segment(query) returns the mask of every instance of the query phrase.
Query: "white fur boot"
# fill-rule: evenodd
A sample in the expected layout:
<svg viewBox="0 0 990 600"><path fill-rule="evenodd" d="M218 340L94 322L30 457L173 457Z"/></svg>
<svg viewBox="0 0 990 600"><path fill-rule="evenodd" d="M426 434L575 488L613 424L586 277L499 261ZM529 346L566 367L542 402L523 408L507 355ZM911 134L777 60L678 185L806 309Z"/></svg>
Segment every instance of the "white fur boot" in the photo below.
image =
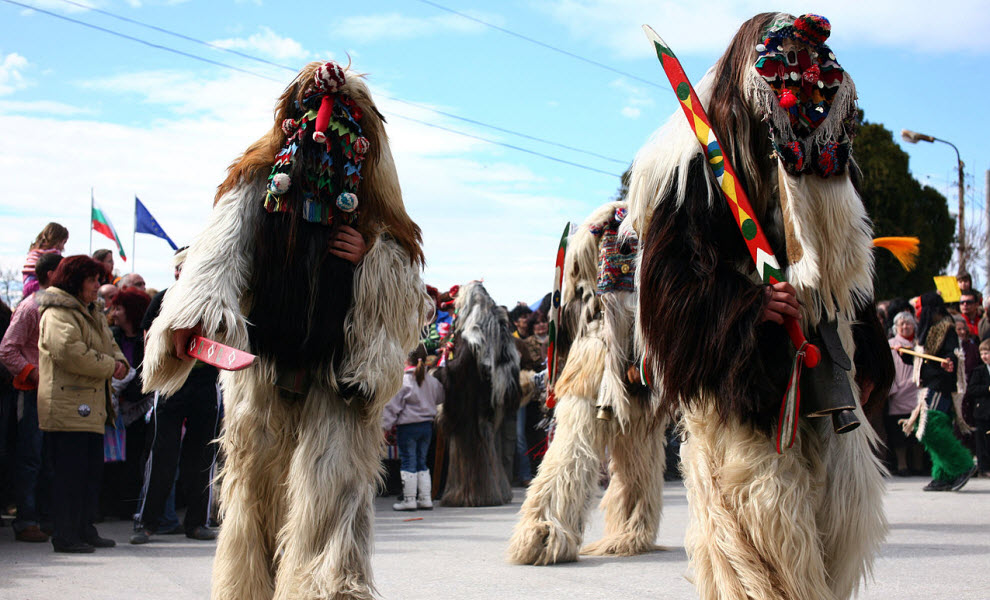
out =
<svg viewBox="0 0 990 600"><path fill-rule="evenodd" d="M420 471L416 474L418 486L417 502L416 504L418 509L433 510L433 504L431 499L432 483L429 470Z"/></svg>
<svg viewBox="0 0 990 600"><path fill-rule="evenodd" d="M417 492L417 474L412 472L401 471L401 477L403 485L403 492L401 500L393 505L393 510L400 511L413 511L417 509L416 490Z"/></svg>

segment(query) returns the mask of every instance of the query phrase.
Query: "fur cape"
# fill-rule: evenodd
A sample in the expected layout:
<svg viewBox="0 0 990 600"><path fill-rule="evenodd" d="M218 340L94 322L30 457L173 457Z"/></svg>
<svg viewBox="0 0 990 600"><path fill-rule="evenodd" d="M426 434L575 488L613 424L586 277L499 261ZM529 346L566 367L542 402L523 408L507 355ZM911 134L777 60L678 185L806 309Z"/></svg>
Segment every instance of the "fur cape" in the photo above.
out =
<svg viewBox="0 0 990 600"><path fill-rule="evenodd" d="M776 418L790 372L794 351L782 326L760 320L769 295L753 271L748 250L697 141L679 110L638 155L632 167L627 224L641 234L640 289L639 322L646 349L646 362L668 406L711 404L722 419L733 417L768 430ZM854 185L855 163L850 160L845 171L826 179L812 175L791 175L775 158L769 125L762 110L762 98L752 79L756 42L778 14L764 13L745 23L731 43L728 51L697 86L697 92L748 197L781 266L785 268L803 306L802 325L811 332L825 319L852 325L857 375L874 381L876 393L884 394L892 381L893 369L883 336L874 325L870 223ZM837 117L844 135L853 136L847 119ZM848 356L854 355L852 338L842 342ZM853 86L847 73L844 85Z"/></svg>
<svg viewBox="0 0 990 600"><path fill-rule="evenodd" d="M508 317L504 309L496 305L480 282L472 282L460 288L455 299L454 352L445 369L445 400L439 424L451 442L450 469L442 503L451 506L478 506L503 504L511 499L510 474L504 473L496 451L495 436L505 415L516 412L520 401L519 368L520 356L509 330Z"/></svg>

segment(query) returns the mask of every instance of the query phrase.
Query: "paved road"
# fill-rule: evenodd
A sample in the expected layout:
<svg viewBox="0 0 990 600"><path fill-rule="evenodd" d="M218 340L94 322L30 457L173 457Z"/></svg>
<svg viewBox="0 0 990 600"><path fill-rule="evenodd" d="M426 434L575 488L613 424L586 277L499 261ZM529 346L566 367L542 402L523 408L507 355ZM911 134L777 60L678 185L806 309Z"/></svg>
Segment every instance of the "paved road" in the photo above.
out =
<svg viewBox="0 0 990 600"><path fill-rule="evenodd" d="M687 515L684 487L669 483L665 493L664 517L658 542L669 550L631 558L583 558L577 563L547 567L525 567L506 564L503 555L524 490L517 488L512 506L472 509L439 508L431 512L397 513L390 510L391 498L377 500L375 572L380 595L386 600L489 599L687 599L696 597L687 576L687 558L682 544ZM925 493L920 490L927 480L920 478L890 479L886 504L892 530L876 567L876 579L859 597L868 599L985 600L990 597L990 480L974 480L959 493ZM0 529L0 599L21 600L61 599L84 600L180 600L208 598L214 542L195 542L180 536L163 536L146 546L128 546L129 523L111 522L101 525L101 534L118 540L119 546L90 555L54 554L48 544L14 543L10 528ZM602 532L602 515L595 510L586 540L596 539ZM420 521L405 521L409 517L423 517Z"/></svg>

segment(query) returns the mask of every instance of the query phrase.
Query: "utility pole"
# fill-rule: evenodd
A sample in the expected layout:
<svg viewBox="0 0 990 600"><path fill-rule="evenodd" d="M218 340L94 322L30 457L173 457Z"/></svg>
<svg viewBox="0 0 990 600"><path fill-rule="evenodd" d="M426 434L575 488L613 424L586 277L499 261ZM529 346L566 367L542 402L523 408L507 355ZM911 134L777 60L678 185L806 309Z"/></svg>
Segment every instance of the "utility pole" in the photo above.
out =
<svg viewBox="0 0 990 600"><path fill-rule="evenodd" d="M956 149L958 166L958 182L959 188L958 192L959 208L959 272L966 272L967 252L966 242L964 213L965 209L965 193L964 164L959 156L958 149Z"/></svg>

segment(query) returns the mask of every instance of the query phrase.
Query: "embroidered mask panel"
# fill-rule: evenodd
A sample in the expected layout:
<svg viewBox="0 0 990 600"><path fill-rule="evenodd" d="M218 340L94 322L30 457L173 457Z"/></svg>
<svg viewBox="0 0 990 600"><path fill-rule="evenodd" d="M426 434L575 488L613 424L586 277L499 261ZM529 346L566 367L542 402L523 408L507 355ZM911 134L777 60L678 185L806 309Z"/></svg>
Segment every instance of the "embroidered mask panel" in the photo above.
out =
<svg viewBox="0 0 990 600"><path fill-rule="evenodd" d="M599 238L599 253L597 287L596 293L600 295L615 292L632 292L635 288L635 259L638 242L635 238L622 238L618 232L621 223L627 215L627 208L621 207L615 210L609 221L590 227L591 233Z"/></svg>
<svg viewBox="0 0 990 600"><path fill-rule="evenodd" d="M285 119L281 125L287 141L277 155L269 179L265 207L268 212L286 212L300 210L305 221L331 225L335 217L347 224L353 224L357 217L358 189L361 179L361 166L371 144L363 135L359 121L363 117L361 110L353 100L339 90L345 85L345 74L338 64L328 62L317 70L302 102L295 104L300 117ZM302 197L298 204L289 198Z"/></svg>
<svg viewBox="0 0 990 600"><path fill-rule="evenodd" d="M825 42L830 34L830 24L824 17L809 14L796 18L781 16L770 25L762 41L755 47L758 55L754 68L759 100L771 129L772 142L786 169L793 174L812 173L825 177L844 172L851 150L851 138L848 132L855 117L855 94L851 81Z"/></svg>

